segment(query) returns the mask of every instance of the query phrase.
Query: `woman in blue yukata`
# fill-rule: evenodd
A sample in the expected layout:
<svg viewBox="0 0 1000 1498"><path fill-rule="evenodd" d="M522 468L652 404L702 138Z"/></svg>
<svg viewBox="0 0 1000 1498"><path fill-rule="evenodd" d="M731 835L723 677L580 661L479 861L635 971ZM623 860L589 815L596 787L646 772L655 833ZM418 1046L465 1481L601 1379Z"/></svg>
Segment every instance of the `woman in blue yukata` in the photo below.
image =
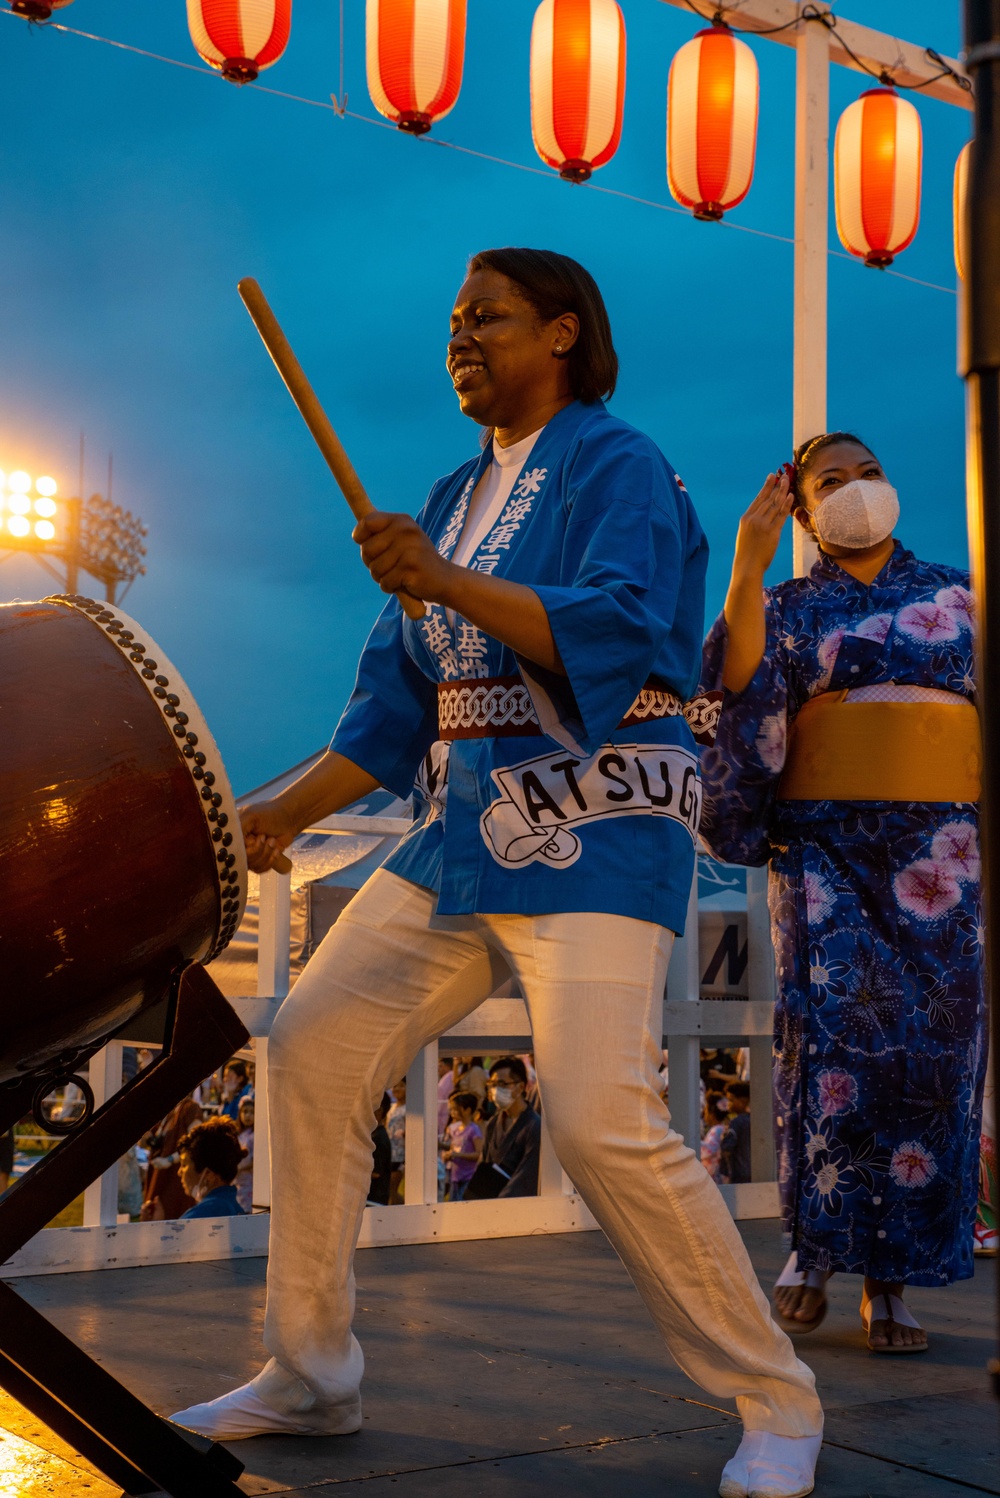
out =
<svg viewBox="0 0 1000 1498"><path fill-rule="evenodd" d="M966 572L918 560L893 537L899 500L872 452L854 436L834 431L800 447L794 468L768 480L740 523L732 579L724 610L705 643L703 686L726 688L716 744L703 758L706 842L720 860L770 868L769 895L777 969L774 1091L783 1215L793 1253L774 1290L779 1319L790 1331L813 1331L826 1314L825 1280L836 1271L865 1276L860 1310L872 1353L924 1352L927 1336L903 1303L903 1285L938 1286L972 1275L981 1105L986 1052L977 809L981 750L974 696L972 597ZM790 511L821 547L810 574L766 590L762 583Z"/></svg>
<svg viewBox="0 0 1000 1498"><path fill-rule="evenodd" d="M697 1157L672 1130L659 1091L663 993L673 934L683 929L700 807L697 747L683 707L698 682L707 544L684 487L654 443L604 408L618 372L606 310L595 282L574 260L546 251L507 248L474 256L452 312L446 365L462 411L487 432L482 452L435 485L419 517L377 512L356 528L363 559L383 591L425 601L422 618L406 617L396 597L385 606L362 655L356 687L325 758L275 799L245 808L244 827L251 868L267 870L302 829L383 785L405 798L418 778L416 826L341 915L281 1009L271 1035L272 1206L265 1344L272 1358L250 1384L173 1418L223 1440L270 1431L335 1435L360 1429L363 1354L352 1333L353 1261L370 1174L373 1103L425 1045L459 1022L513 972L528 1007L546 1120L560 1160L626 1264L675 1361L713 1397L735 1399L746 1433L722 1478L725 1498L791 1498L811 1491L823 1420L812 1377L771 1317L736 1228Z"/></svg>

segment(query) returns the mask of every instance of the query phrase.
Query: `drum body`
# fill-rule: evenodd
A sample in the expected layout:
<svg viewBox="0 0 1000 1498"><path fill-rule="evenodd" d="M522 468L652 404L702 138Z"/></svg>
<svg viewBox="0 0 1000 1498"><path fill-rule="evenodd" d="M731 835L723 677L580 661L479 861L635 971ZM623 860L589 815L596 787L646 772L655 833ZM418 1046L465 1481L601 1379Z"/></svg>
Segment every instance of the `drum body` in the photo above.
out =
<svg viewBox="0 0 1000 1498"><path fill-rule="evenodd" d="M246 864L239 820L219 753L187 686L146 632L119 609L76 596L0 606L0 720L4 728L4 764L0 788L0 1082L66 1069L136 1014L164 998L176 971L193 961L209 961L225 947L239 924L246 898Z"/></svg>

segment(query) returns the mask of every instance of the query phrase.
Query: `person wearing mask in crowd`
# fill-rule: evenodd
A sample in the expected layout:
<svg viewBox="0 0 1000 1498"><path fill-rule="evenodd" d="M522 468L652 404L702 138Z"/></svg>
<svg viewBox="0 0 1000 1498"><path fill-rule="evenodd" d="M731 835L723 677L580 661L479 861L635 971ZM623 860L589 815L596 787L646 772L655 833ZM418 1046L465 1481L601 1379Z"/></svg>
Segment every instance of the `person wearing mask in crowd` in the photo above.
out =
<svg viewBox="0 0 1000 1498"><path fill-rule="evenodd" d="M387 1115L385 1124L391 1147L391 1175L389 1204L402 1204L401 1189L405 1167L406 1132L405 1128L406 1106L406 1081L404 1076L391 1087L392 1102Z"/></svg>
<svg viewBox="0 0 1000 1498"><path fill-rule="evenodd" d="M354 529L364 562L390 599L364 649L355 692L326 755L276 795L241 810L250 868L266 871L303 829L382 785L405 797L418 785L415 825L342 913L280 1009L269 1041L274 1167L265 1340L273 1358L251 1384L176 1418L215 1438L279 1429L336 1434L359 1429L362 1355L350 1329L352 1260L368 1185L373 1101L425 1046L455 1026L509 976L525 996L548 1124L558 1156L634 1277L676 1361L713 1394L737 1399L748 1435L725 1473L726 1492L739 1498L766 1480L781 1496L809 1491L823 1421L812 1377L768 1314L737 1230L694 1154L675 1133L656 1090L665 974L675 933L685 928L700 796L692 718L702 732L707 705L686 705L697 679L708 545L685 488L654 442L606 409L618 369L606 308L594 279L573 259L547 250L507 247L474 255L453 306L446 364L462 411L486 434L480 450L435 486L420 517L373 511ZM405 390L415 367L407 317L386 398ZM531 1127L505 1109L497 1130ZM523 1068L497 1088L523 1090Z"/></svg>
<svg viewBox="0 0 1000 1498"><path fill-rule="evenodd" d="M144 1183L140 1220L170 1220L180 1217L195 1203L184 1188L179 1175L179 1141L193 1125L202 1120L202 1109L192 1096L180 1100L158 1127L141 1142L151 1151Z"/></svg>
<svg viewBox="0 0 1000 1498"><path fill-rule="evenodd" d="M720 1153L722 1139L728 1126L728 1103L724 1095L716 1092L708 1092L706 1096L703 1111L703 1122L705 1131L701 1141L700 1156L702 1163L714 1181L720 1182Z"/></svg>
<svg viewBox="0 0 1000 1498"><path fill-rule="evenodd" d="M239 1142L237 1125L228 1117L216 1116L192 1127L178 1142L180 1179L183 1189L195 1204L182 1214L182 1219L246 1215L238 1202L235 1181L243 1151Z"/></svg>
<svg viewBox="0 0 1000 1498"><path fill-rule="evenodd" d="M489 1092L497 1110L486 1125L480 1167L466 1188L465 1199L528 1196L537 1194L541 1120L527 1102L527 1071L519 1057L504 1057L493 1063L489 1075Z"/></svg>
<svg viewBox="0 0 1000 1498"><path fill-rule="evenodd" d="M236 1058L225 1065L223 1072L221 1114L238 1124L239 1118L239 1107L244 1098L252 1095L247 1064L242 1059Z"/></svg>
<svg viewBox="0 0 1000 1498"><path fill-rule="evenodd" d="M716 743L701 759L706 793L702 835L713 853L726 862L770 866L770 903L777 972L774 1088L782 1208L793 1252L774 1290L779 1319L790 1330L811 1331L826 1314L826 1279L835 1271L864 1276L860 1311L872 1353L922 1353L928 1340L903 1300L905 1285L940 1286L971 1276L982 1091L986 1052L978 818L980 742L975 705L973 600L966 571L918 559L894 537L899 499L873 451L854 434L832 431L801 445L792 471L770 476L740 522L729 592L704 649L703 687L726 689ZM764 578L790 512L820 548L810 573L765 589Z"/></svg>
<svg viewBox="0 0 1000 1498"><path fill-rule="evenodd" d="M252 1212L253 1206L254 1123L255 1113L255 1105L253 1096L244 1096L239 1104L238 1123L238 1139L244 1153L239 1165L236 1182L237 1188L237 1199L242 1210L248 1214Z"/></svg>
<svg viewBox="0 0 1000 1498"><path fill-rule="evenodd" d="M446 1147L443 1154L448 1184L448 1199L453 1202L462 1200L469 1181L474 1174L483 1150L483 1132L474 1119L480 1100L474 1092L456 1091L450 1096L449 1103L451 1121L446 1130Z"/></svg>
<svg viewBox="0 0 1000 1498"><path fill-rule="evenodd" d="M751 1181L751 1148L750 1095L749 1083L741 1080L726 1084L725 1095L728 1106L728 1122L720 1144L719 1181L730 1184L743 1184Z"/></svg>

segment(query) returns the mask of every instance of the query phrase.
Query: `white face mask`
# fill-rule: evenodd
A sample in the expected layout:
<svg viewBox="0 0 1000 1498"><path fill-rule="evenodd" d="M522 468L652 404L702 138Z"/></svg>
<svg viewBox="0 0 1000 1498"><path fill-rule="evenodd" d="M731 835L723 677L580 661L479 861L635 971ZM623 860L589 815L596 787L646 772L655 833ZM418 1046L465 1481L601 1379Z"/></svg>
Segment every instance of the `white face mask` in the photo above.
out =
<svg viewBox="0 0 1000 1498"><path fill-rule="evenodd" d="M495 1087L493 1096L497 1107L501 1109L506 1108L513 1101L514 1095L514 1091L511 1086L503 1085Z"/></svg>
<svg viewBox="0 0 1000 1498"><path fill-rule="evenodd" d="M900 509L897 493L891 484L883 480L863 479L850 482L823 499L813 513L813 522L820 541L841 547L860 550L876 545L890 535L899 517Z"/></svg>

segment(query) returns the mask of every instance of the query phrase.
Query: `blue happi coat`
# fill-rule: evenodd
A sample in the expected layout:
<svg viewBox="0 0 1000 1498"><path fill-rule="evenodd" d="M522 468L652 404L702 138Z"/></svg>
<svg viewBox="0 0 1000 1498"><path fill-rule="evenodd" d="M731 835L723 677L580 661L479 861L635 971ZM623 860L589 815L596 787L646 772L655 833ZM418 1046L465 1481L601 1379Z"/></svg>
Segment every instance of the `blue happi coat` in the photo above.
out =
<svg viewBox="0 0 1000 1498"><path fill-rule="evenodd" d="M405 618L395 598L385 607L362 653L356 687L330 745L401 796L409 795L417 778L418 821L385 865L401 876L438 892L439 913L616 912L683 931L700 807L697 750L683 716L652 720L619 731L618 725L648 680L689 698L699 673L707 543L683 485L652 441L598 404L572 403L543 428L497 522L469 562L469 567L532 587L544 605L567 676L556 676L526 661L469 622L432 604L419 622ZM545 734L438 741L437 683L518 676L528 689ZM492 458L490 448L435 485L418 520L446 559L455 551L475 485Z"/></svg>
<svg viewBox="0 0 1000 1498"><path fill-rule="evenodd" d="M892 682L974 696L972 602L966 573L918 560L898 543L890 560L868 587L822 554L809 575L766 590L767 642L764 661L746 690L725 696L715 747L703 754L705 840L719 859L749 865L770 864L769 899L777 966L775 1108L783 1214L800 1267L864 1273L878 1279L932 1286L971 1276L985 1037L977 809L973 804L777 800L789 724L806 701L819 693ZM720 617L705 643L703 685L720 686L727 630Z"/></svg>

